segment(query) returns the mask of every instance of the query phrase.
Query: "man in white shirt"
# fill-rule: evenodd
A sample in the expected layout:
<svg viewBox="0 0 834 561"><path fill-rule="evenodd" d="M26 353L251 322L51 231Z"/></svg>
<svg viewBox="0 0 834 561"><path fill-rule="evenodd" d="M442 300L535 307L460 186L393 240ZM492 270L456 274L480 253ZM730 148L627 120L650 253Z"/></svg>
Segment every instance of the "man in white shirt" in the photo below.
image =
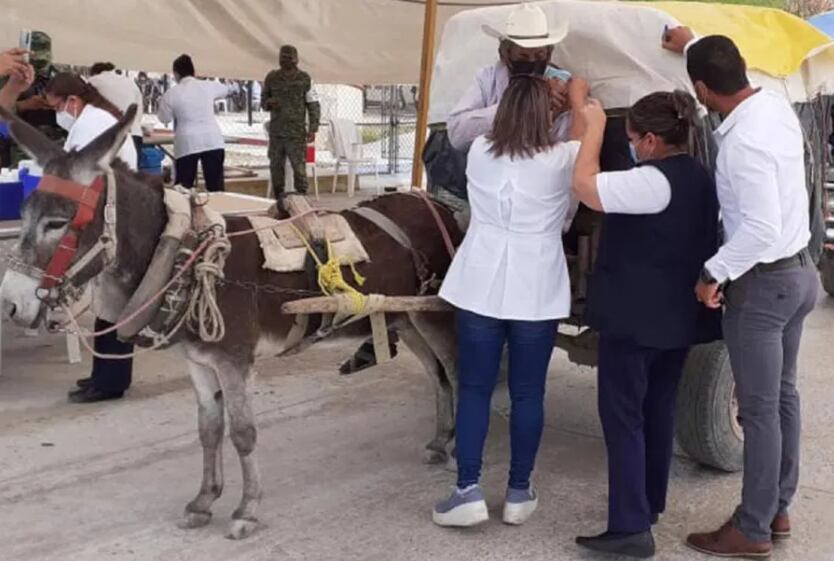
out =
<svg viewBox="0 0 834 561"><path fill-rule="evenodd" d="M157 115L162 123L174 122L175 138L174 143L176 182L184 187L191 188L195 185L197 174L197 164L201 163L207 191L224 191L224 178L225 140L215 115L215 100L225 98L232 90L230 86L217 82L195 79L195 68L189 55L182 55L173 62L174 76L178 83L164 94L159 104Z"/></svg>
<svg viewBox="0 0 834 561"><path fill-rule="evenodd" d="M741 503L730 521L715 532L689 535L687 544L697 550L717 556L765 556L771 553L773 539L790 537L788 509L798 485L800 429L800 405L796 386L798 353L804 319L815 305L819 282L807 248L810 237L803 136L800 124L788 100L774 93L752 88L746 76L746 63L731 39L713 35L696 41L690 29L676 27L664 36L664 48L686 54L688 71L700 101L725 119L714 135L720 148L716 164L716 181L727 241L706 263L696 290L699 300L712 309L725 305L724 333L735 378L740 417L744 430L744 479Z"/></svg>
<svg viewBox="0 0 834 561"><path fill-rule="evenodd" d="M138 157L141 153L142 145L142 131L141 126L144 113L144 101L143 96L135 82L126 76L118 73L112 63L106 62L97 62L92 65L88 82L92 85L108 100L124 113L132 103L137 105L137 114L131 129L131 133Z"/></svg>

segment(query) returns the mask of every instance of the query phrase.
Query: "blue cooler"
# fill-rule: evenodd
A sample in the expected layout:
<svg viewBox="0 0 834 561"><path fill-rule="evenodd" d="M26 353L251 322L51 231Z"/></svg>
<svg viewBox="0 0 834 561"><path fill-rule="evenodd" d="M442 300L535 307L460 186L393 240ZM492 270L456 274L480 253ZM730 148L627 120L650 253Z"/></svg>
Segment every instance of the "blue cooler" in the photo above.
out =
<svg viewBox="0 0 834 561"><path fill-rule="evenodd" d="M37 175L31 175L28 169L24 169L19 170L19 175L22 186L22 199L25 200L37 187L40 181L41 177Z"/></svg>
<svg viewBox="0 0 834 561"><path fill-rule="evenodd" d="M23 200L23 183L20 181L8 181L4 179L0 179L0 220L18 220L20 217L20 210Z"/></svg>
<svg viewBox="0 0 834 561"><path fill-rule="evenodd" d="M139 159L139 171L142 172L154 175L162 175L162 164L165 154L159 147L153 146L144 146L141 151Z"/></svg>

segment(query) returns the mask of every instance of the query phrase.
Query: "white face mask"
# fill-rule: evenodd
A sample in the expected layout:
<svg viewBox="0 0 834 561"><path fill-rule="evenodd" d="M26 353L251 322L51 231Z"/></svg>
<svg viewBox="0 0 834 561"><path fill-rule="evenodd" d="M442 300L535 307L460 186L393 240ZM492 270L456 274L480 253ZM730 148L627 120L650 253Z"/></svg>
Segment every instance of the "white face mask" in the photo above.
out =
<svg viewBox="0 0 834 561"><path fill-rule="evenodd" d="M64 110L57 112L56 121L59 126L68 132L69 132L75 123L76 118L66 111Z"/></svg>

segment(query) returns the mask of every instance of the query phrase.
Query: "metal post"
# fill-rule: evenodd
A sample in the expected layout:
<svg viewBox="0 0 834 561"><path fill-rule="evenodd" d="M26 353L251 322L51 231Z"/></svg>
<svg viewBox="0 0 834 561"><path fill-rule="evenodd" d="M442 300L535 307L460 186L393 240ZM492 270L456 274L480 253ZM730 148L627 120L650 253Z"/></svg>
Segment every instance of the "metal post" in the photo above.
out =
<svg viewBox="0 0 834 561"><path fill-rule="evenodd" d="M419 107L415 139L414 156L412 174L412 187L421 189L423 177L422 153L426 138L426 134L431 81L431 75L433 68L438 0L426 0L423 34L423 44L419 93Z"/></svg>
<svg viewBox="0 0 834 561"><path fill-rule="evenodd" d="M247 101L248 119L248 123L250 127L253 125L253 81L249 80L247 83Z"/></svg>

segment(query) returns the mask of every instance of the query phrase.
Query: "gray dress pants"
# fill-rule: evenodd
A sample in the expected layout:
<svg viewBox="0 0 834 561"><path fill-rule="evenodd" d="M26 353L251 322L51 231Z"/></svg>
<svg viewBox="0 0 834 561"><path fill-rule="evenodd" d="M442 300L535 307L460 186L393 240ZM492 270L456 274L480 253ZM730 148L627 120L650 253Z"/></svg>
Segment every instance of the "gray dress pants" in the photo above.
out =
<svg viewBox="0 0 834 561"><path fill-rule="evenodd" d="M771 540L771 523L777 513L786 513L797 488L799 472L800 428L800 401L797 389L797 361L804 320L815 306L819 285L816 269L810 259L803 257L802 262L780 270L765 270L759 266L729 285L725 294L724 336L728 348L736 386L740 418L744 432L744 466L742 500L734 515L735 526L748 538L757 542Z"/></svg>

